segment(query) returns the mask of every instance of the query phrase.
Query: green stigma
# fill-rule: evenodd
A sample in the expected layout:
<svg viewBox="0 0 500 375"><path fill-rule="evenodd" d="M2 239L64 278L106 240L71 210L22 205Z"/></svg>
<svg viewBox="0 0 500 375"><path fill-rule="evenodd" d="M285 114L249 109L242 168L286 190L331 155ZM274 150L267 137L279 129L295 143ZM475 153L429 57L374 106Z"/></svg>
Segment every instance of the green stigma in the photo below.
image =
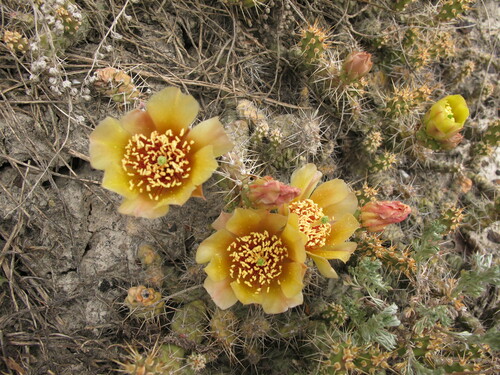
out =
<svg viewBox="0 0 500 375"><path fill-rule="evenodd" d="M168 159L164 156L159 156L157 160L158 165L162 166L166 164L167 160Z"/></svg>
<svg viewBox="0 0 500 375"><path fill-rule="evenodd" d="M264 266L266 262L265 259L261 258L259 258L256 263L257 266Z"/></svg>
<svg viewBox="0 0 500 375"><path fill-rule="evenodd" d="M327 216L323 216L320 220L322 224L327 224L329 221L329 217Z"/></svg>

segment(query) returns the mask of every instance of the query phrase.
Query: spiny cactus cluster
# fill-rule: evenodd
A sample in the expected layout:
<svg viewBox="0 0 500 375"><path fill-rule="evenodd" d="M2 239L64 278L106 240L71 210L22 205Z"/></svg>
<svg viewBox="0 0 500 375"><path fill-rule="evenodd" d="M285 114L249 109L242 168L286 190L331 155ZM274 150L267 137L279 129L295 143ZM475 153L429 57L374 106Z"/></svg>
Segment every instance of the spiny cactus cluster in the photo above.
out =
<svg viewBox="0 0 500 375"><path fill-rule="evenodd" d="M447 20L459 18L462 14L464 12L472 8L469 6L473 4L477 1L475 0L441 0L439 9L438 13L438 17L443 20Z"/></svg>
<svg viewBox="0 0 500 375"><path fill-rule="evenodd" d="M25 53L28 49L28 42L27 38L22 36L23 35L16 31L4 30L3 41L11 52L16 53L16 52Z"/></svg>
<svg viewBox="0 0 500 375"><path fill-rule="evenodd" d="M107 68L99 69L95 72L92 80L95 88L98 92L110 98L117 103L125 104L130 102L130 101L138 99L140 93L134 84L132 78L127 74L125 72L115 68L109 67Z"/></svg>

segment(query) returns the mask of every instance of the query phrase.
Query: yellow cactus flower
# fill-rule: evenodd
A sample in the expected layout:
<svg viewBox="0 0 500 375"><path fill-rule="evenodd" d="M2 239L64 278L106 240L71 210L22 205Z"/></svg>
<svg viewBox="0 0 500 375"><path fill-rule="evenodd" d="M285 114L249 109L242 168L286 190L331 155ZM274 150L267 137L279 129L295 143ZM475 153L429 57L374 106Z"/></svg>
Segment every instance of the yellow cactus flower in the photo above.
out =
<svg viewBox="0 0 500 375"><path fill-rule="evenodd" d="M263 209L257 210L237 208L232 214L222 214L212 225L217 231L201 243L196 253L196 261L201 264L209 262L205 270L208 276L203 285L219 308L227 309L238 301L244 304L260 304L265 312L271 314L280 313L303 302L303 279L306 268L305 263L306 255L304 246L305 236L298 230L298 217L292 214L287 216L269 212Z"/></svg>
<svg viewBox="0 0 500 375"><path fill-rule="evenodd" d="M104 170L102 186L125 197L119 209L120 213L148 218L156 218L164 215L168 212L170 204L182 205L192 196L203 197L201 185L209 178L217 167L216 157L228 152L233 146L216 116L203 122L192 128L188 128L198 114L199 105L192 96L183 94L178 88L169 87L153 95L146 105L146 111L133 110L119 120L109 117L103 120L90 135L90 161L94 168Z"/></svg>
<svg viewBox="0 0 500 375"><path fill-rule="evenodd" d="M469 110L465 99L460 95L449 95L436 102L429 110L424 117L423 122L426 134L430 137L439 142L449 140L457 134L462 128L469 115Z"/></svg>
<svg viewBox="0 0 500 375"><path fill-rule="evenodd" d="M322 175L314 164L310 163L296 170L292 175L290 185L301 189L301 194L282 210L299 215L299 230L307 236L307 241L305 246L306 252L314 261L322 275L329 278L337 278L337 274L328 261L330 259L339 259L346 262L358 245L354 242L345 242L359 227L359 223L353 215L359 206L356 196L342 179L330 180L316 187Z"/></svg>

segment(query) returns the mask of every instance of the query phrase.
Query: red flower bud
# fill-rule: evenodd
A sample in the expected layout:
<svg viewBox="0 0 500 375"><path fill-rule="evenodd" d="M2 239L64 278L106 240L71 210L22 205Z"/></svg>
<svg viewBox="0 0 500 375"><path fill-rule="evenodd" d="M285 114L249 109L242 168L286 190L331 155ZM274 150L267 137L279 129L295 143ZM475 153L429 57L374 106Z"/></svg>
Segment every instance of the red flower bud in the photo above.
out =
<svg viewBox="0 0 500 375"><path fill-rule="evenodd" d="M411 212L411 208L399 201L374 201L368 203L361 208L360 220L363 227L366 227L369 232L375 232L382 231L387 225L400 222L406 219Z"/></svg>
<svg viewBox="0 0 500 375"><path fill-rule="evenodd" d="M292 187L275 180L269 176L265 176L264 178L260 178L250 185L249 186L249 190L247 197L255 208L273 209L291 201L301 194L301 190L295 187Z"/></svg>
<svg viewBox="0 0 500 375"><path fill-rule="evenodd" d="M349 54L345 60L342 67L343 74L348 81L354 81L359 79L367 74L371 69L373 64L371 60L371 53L355 51Z"/></svg>

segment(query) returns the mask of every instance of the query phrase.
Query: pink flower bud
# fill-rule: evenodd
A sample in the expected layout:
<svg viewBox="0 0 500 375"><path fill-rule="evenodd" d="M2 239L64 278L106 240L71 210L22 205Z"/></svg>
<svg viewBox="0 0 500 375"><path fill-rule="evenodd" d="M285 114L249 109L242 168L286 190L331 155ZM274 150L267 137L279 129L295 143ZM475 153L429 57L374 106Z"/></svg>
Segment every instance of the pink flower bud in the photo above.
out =
<svg viewBox="0 0 500 375"><path fill-rule="evenodd" d="M295 187L292 187L275 180L269 176L265 176L264 178L260 178L253 182L249 187L249 191L247 197L254 208L272 209L289 202L300 195L301 190Z"/></svg>
<svg viewBox="0 0 500 375"><path fill-rule="evenodd" d="M411 208L399 201L374 201L366 204L361 209L360 219L363 227L366 227L369 232L375 232L382 231L387 225L400 222L406 219L411 212Z"/></svg>
<svg viewBox="0 0 500 375"><path fill-rule="evenodd" d="M371 54L366 52L353 51L348 55L343 64L342 68L343 74L348 81L354 81L359 79L367 74L371 69L373 64L371 60Z"/></svg>

